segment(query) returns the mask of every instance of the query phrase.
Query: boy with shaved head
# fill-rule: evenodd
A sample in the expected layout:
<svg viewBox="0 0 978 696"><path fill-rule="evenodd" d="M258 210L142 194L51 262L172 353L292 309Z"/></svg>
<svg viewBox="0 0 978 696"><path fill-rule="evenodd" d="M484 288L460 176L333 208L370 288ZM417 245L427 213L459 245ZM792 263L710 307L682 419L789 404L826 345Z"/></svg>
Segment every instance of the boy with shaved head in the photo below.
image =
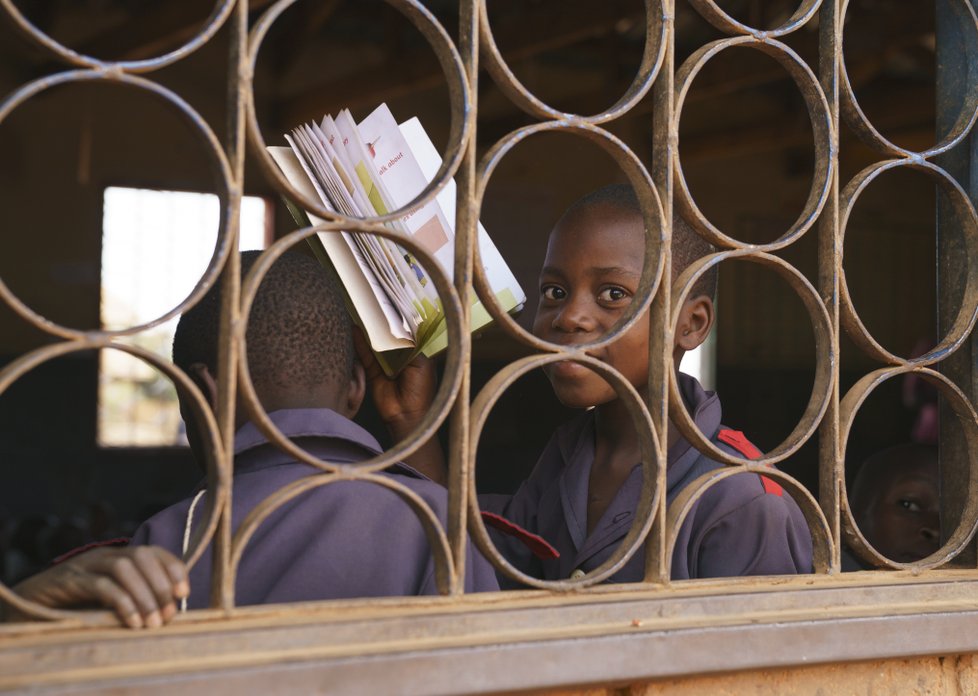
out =
<svg viewBox="0 0 978 696"><path fill-rule="evenodd" d="M371 482L340 480L306 490L274 511L257 529L246 546L237 572L235 600L238 605L355 597L437 593L432 552L418 516L390 487ZM247 333L248 366L259 400L276 427L296 444L320 460L349 465L382 452L375 438L352 421L364 396L364 372L354 353L352 328L338 283L315 260L297 253L286 253L272 266L259 287L249 315ZM176 601L187 597L189 608L208 606L212 562L210 547L188 573L181 560L188 536L203 523L204 496L209 493L203 486L192 496L160 512L138 528L129 547L86 551L15 587L22 596L49 606L102 605L113 609L128 626L157 626L173 617ZM272 445L239 407L234 445L234 473L232 487L232 530L236 530L248 514L273 493L322 472ZM174 341L173 361L190 376L212 401L216 398L220 282L181 318ZM380 474L391 484L420 497L444 521L448 503L444 489L401 463ZM497 583L488 562L470 548L464 589L469 592L496 589ZM181 404L195 458L203 463L204 448L190 410ZM254 264L260 252L242 254L243 273Z"/></svg>

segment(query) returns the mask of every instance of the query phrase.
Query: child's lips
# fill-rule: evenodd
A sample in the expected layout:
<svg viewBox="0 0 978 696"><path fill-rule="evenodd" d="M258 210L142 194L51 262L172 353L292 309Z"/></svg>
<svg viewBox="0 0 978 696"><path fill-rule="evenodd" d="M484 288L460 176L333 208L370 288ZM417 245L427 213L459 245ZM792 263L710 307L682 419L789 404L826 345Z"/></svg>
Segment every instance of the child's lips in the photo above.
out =
<svg viewBox="0 0 978 696"><path fill-rule="evenodd" d="M585 376L592 375L593 371L589 368L581 363L566 360L550 364L549 369L552 376L564 379L568 379L579 378Z"/></svg>

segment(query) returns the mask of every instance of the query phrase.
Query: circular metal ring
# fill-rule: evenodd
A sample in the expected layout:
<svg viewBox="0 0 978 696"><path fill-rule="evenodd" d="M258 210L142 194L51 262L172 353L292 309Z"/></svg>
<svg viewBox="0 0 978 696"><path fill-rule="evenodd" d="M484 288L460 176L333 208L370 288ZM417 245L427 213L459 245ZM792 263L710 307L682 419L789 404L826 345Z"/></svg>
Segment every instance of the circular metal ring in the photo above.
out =
<svg viewBox="0 0 978 696"><path fill-rule="evenodd" d="M667 539L666 548L667 558L672 559L682 526L694 505L710 488L724 480L738 475L757 474L779 481L787 491L804 515L813 543L813 559L814 573L827 574L831 562L833 545L831 532L827 521L817 501L804 486L788 474L773 468L739 467L721 467L707 472L685 486L672 501L667 510Z"/></svg>
<svg viewBox="0 0 978 696"><path fill-rule="evenodd" d="M772 57L786 70L796 83L806 104L814 136L815 170L808 198L800 215L787 231L774 242L759 245L747 244L725 234L710 222L697 206L683 174L680 143L675 149L673 157L677 196L676 201L686 220L710 242L722 248L740 248L767 251L774 251L792 243L813 226L829 197L835 161L834 131L829 106L818 80L805 61L786 45L778 41L757 39L751 35L713 41L692 54L679 69L676 76L676 101L674 119L674 132L678 133L684 103L694 79L706 64L723 51L737 47L751 48Z"/></svg>
<svg viewBox="0 0 978 696"><path fill-rule="evenodd" d="M638 198L645 221L646 233L645 254L641 278L633 300L624 315L605 336L592 342L569 346L552 343L535 336L525 329L502 308L493 292L485 271L478 243L474 248L473 285L479 298L489 313L509 336L540 351L559 351L577 356L611 343L630 329L648 309L664 272L660 248L670 237L658 192L642 163L625 144L603 129L586 123L546 122L516 130L498 142L482 159L477 178L474 204L480 212L491 175L507 153L529 136L545 132L566 132L580 135L599 145L613 157L627 176Z"/></svg>
<svg viewBox="0 0 978 696"><path fill-rule="evenodd" d="M298 0L281 0L268 9L251 31L248 56L249 74L246 89L247 136L249 144L266 179L280 192L323 221L341 221L350 225L361 221L374 222L396 221L434 199L437 194L451 179L461 163L473 129L475 115L472 109L467 74L454 43L435 17L417 0L384 0L408 17L425 37L436 54L447 80L451 110L451 118L447 149L437 173L424 189L410 202L387 215L353 218L328 209L319 201L302 194L287 180L269 154L259 125L255 106L253 78L261 45L273 24L285 10L295 4Z"/></svg>
<svg viewBox="0 0 978 696"><path fill-rule="evenodd" d="M53 55L60 60L70 65L98 70L115 70L130 73L143 73L157 70L172 64L190 55L211 39L223 25L231 13L235 5L234 0L219 0L199 32L186 43L170 52L158 57L132 61L107 61L76 52L57 41L39 29L24 16L12 0L0 0L0 8L5 10L15 26L25 38Z"/></svg>
<svg viewBox="0 0 978 696"><path fill-rule="evenodd" d="M807 23L820 8L821 0L804 0L791 16L776 28L768 30L756 28L736 20L728 13L719 7L715 0L689 0L697 12L713 26L723 32L733 35L749 35L759 40L782 36L796 30Z"/></svg>
<svg viewBox="0 0 978 696"><path fill-rule="evenodd" d="M840 58L838 68L839 80L840 112L845 121L866 144L887 156L928 158L948 151L961 141L971 130L978 116L978 78L974 75L973 68L978 57L978 18L971 4L964 0L948 3L958 14L959 24L972 32L971 41L965 41L966 49L971 52L967 62L970 79L962 108L957 119L947 135L933 146L919 153L899 146L881 134L870 121L860 106L850 82L843 49L843 36L839 37ZM840 25L844 23L850 0L844 0L841 9Z"/></svg>
<svg viewBox="0 0 978 696"><path fill-rule="evenodd" d="M598 124L619 118L630 110L650 89L661 67L668 43L667 38L668 27L674 23L674 18L666 16L661 0L645 0L646 21L645 40L642 59L635 77L623 96L604 112L591 116L583 116L561 111L548 105L528 90L512 72L496 45L488 16L487 4L481 2L479 12L479 26L480 42L487 69L498 86L515 105L534 117L542 119L572 119ZM657 26L657 35L653 30Z"/></svg>
<svg viewBox="0 0 978 696"><path fill-rule="evenodd" d="M964 431L969 463L978 461L978 417L968 397L948 378L933 369L912 365L903 365L895 367L884 367L866 375L851 388L840 403L840 442L844 444L841 454L844 461L845 448L857 412L872 392L881 384L889 379L911 373L917 373L941 392L961 424ZM978 482L972 474L968 479L966 500L961 522L942 547L929 556L916 562L906 563L891 560L878 553L869 543L858 528L849 504L844 477L839 478L842 484L841 497L844 540L860 555L880 567L899 569L924 570L946 564L965 549L978 527Z"/></svg>
<svg viewBox="0 0 978 696"><path fill-rule="evenodd" d="M188 398L204 436L208 490L214 491L214 495L208 495L204 515L205 523L198 526L193 535L184 560L189 567L193 567L215 532L220 514L225 504L231 476L230 467L221 465L226 459L216 420L210 406L194 382L181 370L168 361L138 346L110 342L107 338L93 335L80 340L60 342L44 346L19 357L0 369L0 396L18 379L45 362L74 353L90 350L118 350L146 362L169 378L179 392ZM51 620L77 617L74 611L52 609L22 598L0 582L0 602L8 603L29 616Z"/></svg>
<svg viewBox="0 0 978 696"><path fill-rule="evenodd" d="M470 534L485 557L509 577L530 586L558 590L577 589L602 582L621 569L641 546L652 524L661 492L657 484L659 472L663 469L659 456L659 439L647 409L635 388L616 370L606 363L586 355L574 356L573 361L587 366L607 380L627 407L639 436L643 471L643 482L635 517L641 524L633 523L628 532L609 559L579 580L545 580L529 576L513 566L495 547L482 520L475 487L475 476L469 476L469 524ZM475 462L479 440L489 414L502 393L521 377L536 368L569 359L558 354L528 356L506 366L492 377L473 401L470 413L470 435L467 461Z"/></svg>
<svg viewBox="0 0 978 696"><path fill-rule="evenodd" d="M741 457L729 454L720 449L704 434L699 430L684 404L676 377L676 369L672 370L669 382L670 420L696 449L715 461L744 467L749 470L769 471L768 467L782 461L796 452L816 430L831 400L834 386L833 367L838 360L833 348L832 324L824 304L818 292L801 272L785 261L773 255L745 250L729 250L704 257L691 264L674 283L673 302L667 346L672 343L681 308L699 279L711 268L727 260L746 261L773 269L786 281L799 297L807 310L811 320L815 340L816 366L813 389L805 410L793 431L774 450L748 463Z"/></svg>
<svg viewBox="0 0 978 696"><path fill-rule="evenodd" d="M462 308L455 289L434 257L410 237L377 224L373 225L359 224L359 231L385 237L411 251L429 273L442 303L448 334L444 376L432 403L421 422L410 435L386 452L363 462L341 464L325 462L302 449L281 433L261 406L248 369L246 335L249 312L261 282L273 263L292 246L317 233L339 233L346 227L341 223L326 223L313 227L300 229L280 239L263 252L242 282L241 293L241 319L235 326L233 339L239 347L241 358L238 363L239 395L252 421L269 441L294 458L327 472L349 475L354 471L365 472L382 470L408 457L432 437L448 415L461 384L463 359L467 352L469 333L462 327Z"/></svg>
<svg viewBox="0 0 978 696"><path fill-rule="evenodd" d="M346 476L326 474L314 474L298 480L278 490L264 499L250 511L239 526L233 539L229 567L231 577L237 579L239 565L248 543L257 529L271 514L296 497L312 490L337 482L359 481L369 485L377 485L392 491L404 501L416 515L423 528L434 557L436 586L441 594L448 594L455 581L455 572L449 543L441 522L428 504L420 495L403 484L379 474L358 473L354 476ZM328 530L316 530L322 535ZM403 533L402 529L395 533Z"/></svg>
<svg viewBox="0 0 978 696"><path fill-rule="evenodd" d="M840 243L844 255L844 244L849 218L856 202L867 186L884 172L904 167L923 173L933 180L947 196L965 235L965 248L968 264L967 278L962 303L948 332L935 347L923 355L912 359L902 358L885 349L869 332L858 315L850 294L844 269L839 277L841 322L854 342L868 355L879 361L896 365L928 365L947 357L958 349L970 334L978 317L978 217L968 195L951 175L941 168L923 159L907 159L889 160L871 165L860 172L847 184L840 197Z"/></svg>
<svg viewBox="0 0 978 696"><path fill-rule="evenodd" d="M190 124L211 156L211 161L219 187L218 195L221 203L221 214L214 253L205 272L189 295L175 307L156 319L126 329L87 331L69 328L49 320L34 311L16 297L0 277L0 297L14 312L39 329L60 338L75 339L132 335L166 322L197 302L215 281L230 251L229 233L230 211L228 203L233 185L229 163L219 142L202 117L179 96L162 86L138 76L123 74L110 75L102 72L84 70L61 73L26 84L0 103L0 126L12 111L33 96L53 87L68 83L92 82L106 80L128 85L146 92L177 108L178 112Z"/></svg>

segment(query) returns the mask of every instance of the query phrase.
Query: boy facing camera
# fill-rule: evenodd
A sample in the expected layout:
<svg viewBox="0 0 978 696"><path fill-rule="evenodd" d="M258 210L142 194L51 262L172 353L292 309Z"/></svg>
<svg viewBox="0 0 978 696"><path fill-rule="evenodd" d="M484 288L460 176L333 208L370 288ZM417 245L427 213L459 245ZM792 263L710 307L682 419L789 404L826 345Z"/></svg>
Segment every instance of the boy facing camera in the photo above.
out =
<svg viewBox="0 0 978 696"><path fill-rule="evenodd" d="M582 576L608 559L634 522L642 484L639 439L625 405L605 380L584 366L570 361L551 364L545 369L556 395L564 405L588 410L557 429L527 480L512 496L480 495L480 506L548 542L552 552L524 542L525 535L490 531L497 546L513 565L530 576L551 580ZM587 195L568 208L551 233L540 278L540 301L533 327L535 334L552 342L567 345L592 342L607 334L633 300L641 276L646 239L644 219L636 196L630 186L612 185ZM728 576L807 573L812 571L812 539L803 516L795 503L775 481L750 472L726 478L707 490L694 505L682 526L672 558L671 574L674 579ZM761 455L742 434L722 427L719 397L677 369L684 354L704 342L714 324L715 269L704 275L680 309L672 354L681 395L698 428L722 450L751 459ZM648 400L649 319L647 313L616 341L591 353L620 372ZM667 499L670 503L687 484L706 472L724 466L700 453L671 424L668 432ZM673 229L673 279L695 260L711 252L713 248L677 217ZM369 370L371 385L382 415L389 421L403 421L405 412L424 413L410 398L397 399L376 369ZM611 578L611 582L636 582L644 579L644 553L641 549ZM403 386L398 394L430 393L431 389ZM430 471L439 481L438 465Z"/></svg>
<svg viewBox="0 0 978 696"><path fill-rule="evenodd" d="M938 453L935 445L907 443L877 452L866 460L857 473L850 495L850 506L857 524L865 538L880 554L893 561L907 563L919 561L936 552L940 546L940 507ZM870 569L870 566L857 559L846 549L842 558L843 571Z"/></svg>
<svg viewBox="0 0 978 696"><path fill-rule="evenodd" d="M278 508L259 526L245 548L236 576L236 605L374 596L437 594L433 557L424 529L415 513L393 490L375 483L343 480L309 489ZM351 420L364 399L364 372L354 353L352 328L338 283L315 260L297 253L286 253L273 264L261 283L250 312L247 330L248 367L259 400L275 426L287 437L314 456L332 463L356 463L382 452L375 438ZM22 596L51 607L100 606L113 609L129 627L158 626L176 614L175 601L187 597L190 609L208 606L211 572L211 549L207 549L189 573L181 561L188 536L202 523L206 480L194 495L156 514L137 529L129 547L85 551L13 588ZM248 513L276 491L321 472L270 444L240 406L236 410L231 527L236 531ZM220 297L219 283L180 318L174 342L173 360L215 402ZM406 465L395 464L380 475L423 499L444 522L448 513L445 490ZM497 589L491 565L470 548L464 589L469 592ZM202 440L195 432L192 410L181 404L195 458L204 463ZM241 256L243 273L254 264L261 252L246 252Z"/></svg>

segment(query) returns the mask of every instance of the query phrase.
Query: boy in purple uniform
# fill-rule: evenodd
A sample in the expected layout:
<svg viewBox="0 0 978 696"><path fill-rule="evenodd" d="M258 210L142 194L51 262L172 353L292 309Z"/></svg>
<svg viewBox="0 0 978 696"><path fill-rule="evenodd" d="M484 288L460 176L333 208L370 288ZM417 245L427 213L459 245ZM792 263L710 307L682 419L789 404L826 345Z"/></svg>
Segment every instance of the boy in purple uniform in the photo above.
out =
<svg viewBox="0 0 978 696"><path fill-rule="evenodd" d="M566 405L588 410L556 431L526 482L511 496L480 496L480 505L552 544L554 554L532 550L520 537L490 530L496 545L513 565L529 575L550 580L581 576L607 560L634 522L642 480L638 437L627 410L608 383L584 365L561 361L545 368L557 396ZM533 332L552 342L568 345L593 341L606 334L625 311L638 287L644 255L644 219L637 199L629 186L609 186L587 195L569 208L552 231L540 280L541 297ZM807 525L797 505L774 481L753 473L729 477L710 488L697 502L683 524L672 558L671 574L674 579L745 575L809 573L812 569L812 541ZM715 270L704 276L681 308L673 352L681 394L699 429L724 450L750 459L761 455L741 433L722 428L719 399L692 378L677 371L683 354L704 342L714 322ZM617 341L592 353L618 370L647 398L648 313ZM667 499L670 503L682 489L699 476L722 465L703 456L670 425L668 434ZM407 397L413 390L402 384L399 397L370 370L373 391L386 420L400 423L391 433L405 432L404 412L423 412ZM673 277L713 248L677 217L673 233ZM635 582L644 579L644 554L640 550L610 581ZM437 460L428 473L439 481ZM418 387L417 393L430 392L430 387Z"/></svg>
<svg viewBox="0 0 978 696"><path fill-rule="evenodd" d="M545 368L557 396L564 405L590 409L557 430L527 481L509 499L487 498L481 504L550 541L560 554L558 558L537 558L513 537L495 537L516 566L537 577L559 579L596 568L613 553L633 522L642 482L638 436L624 405L606 381L579 363L561 362ZM645 240L643 215L630 186L606 186L579 200L567 210L552 231L540 279L541 299L533 327L535 334L555 343L571 345L596 340L608 332L630 304L641 275ZM811 537L801 511L774 481L750 474L731 477L710 488L694 507L682 527L672 558L673 579L811 572ZM714 323L715 270L703 277L680 309L672 355L684 403L701 431L723 449L737 455L760 455L739 433L722 428L719 398L677 369L685 352L702 344ZM619 370L640 393L647 396L649 314L618 340L593 354ZM698 476L721 466L692 447L673 426L668 430L667 502ZM673 278L697 259L713 249L677 216L673 228ZM638 552L611 580L617 582L640 582L644 573L644 555Z"/></svg>
<svg viewBox="0 0 978 696"><path fill-rule="evenodd" d="M237 573L236 603L240 605L371 596L437 594L432 553L420 521L410 507L390 489L369 482L339 481L307 491L279 508L259 526L246 547ZM363 368L355 359L351 326L337 282L309 257L287 252L267 272L252 306L247 331L248 367L262 406L282 433L312 454L329 462L346 463L368 459L382 450L374 437L351 421L366 391ZM160 625L174 615L176 600L188 596L189 608L208 605L211 559L208 549L188 574L181 561L186 533L203 523L204 500L195 505L195 495L160 512L138 528L127 549L96 549L70 559L14 588L20 595L51 606L100 605L113 608L132 627ZM319 471L272 446L238 407L232 499L232 529L236 529L249 512L272 493ZM174 342L173 361L195 380L207 396L216 396L217 331L220 303L219 284L181 318ZM419 495L443 521L448 504L444 489L404 464L397 464L382 474ZM470 548L464 589L470 592L497 589L494 571L485 559ZM192 446L200 462L201 444L194 432L191 411L183 410ZM245 273L260 252L246 252L241 259Z"/></svg>

